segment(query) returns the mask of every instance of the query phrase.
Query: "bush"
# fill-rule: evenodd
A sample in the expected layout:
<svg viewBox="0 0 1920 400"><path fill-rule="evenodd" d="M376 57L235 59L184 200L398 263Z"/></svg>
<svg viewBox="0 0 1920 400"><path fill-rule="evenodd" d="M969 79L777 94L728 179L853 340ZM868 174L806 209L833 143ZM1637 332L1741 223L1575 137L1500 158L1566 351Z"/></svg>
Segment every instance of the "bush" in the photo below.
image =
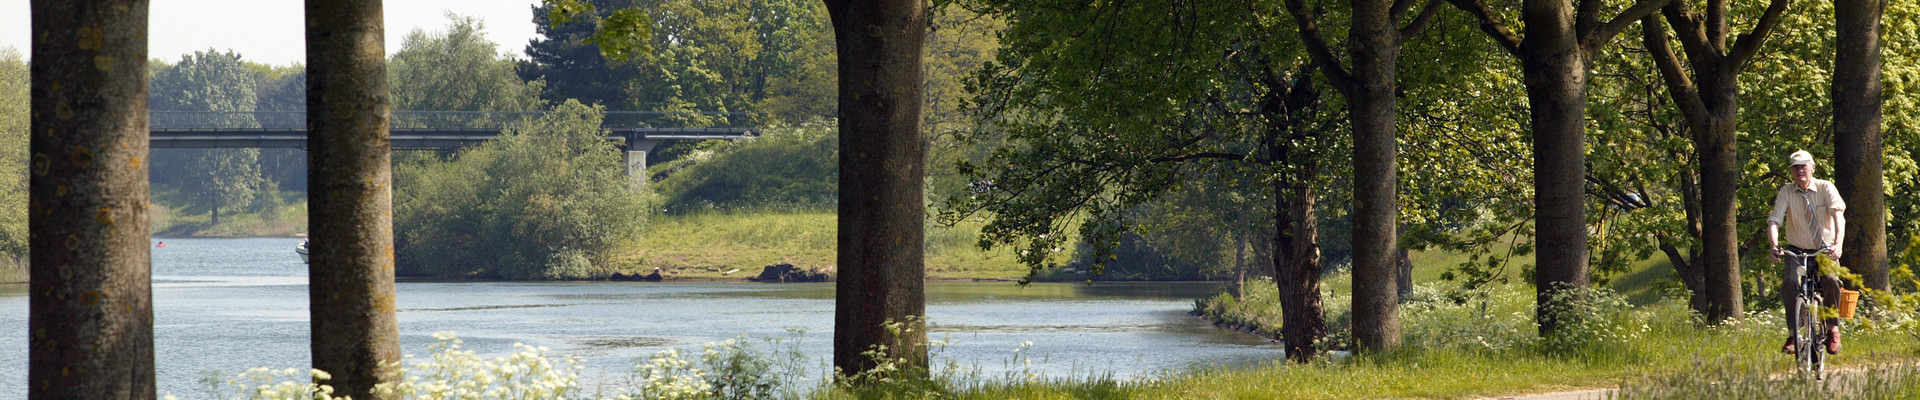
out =
<svg viewBox="0 0 1920 400"><path fill-rule="evenodd" d="M760 137L746 138L730 144L704 146L673 164L659 167L676 171L654 184L664 201L664 208L671 213L797 208L802 209L830 209L836 205L838 191L837 130L830 120L806 124L799 127L768 129Z"/></svg>
<svg viewBox="0 0 1920 400"><path fill-rule="evenodd" d="M608 253L618 245L638 235L647 211L642 194L629 186L618 151L601 137L601 110L569 101L542 118L517 125L493 141L459 152L445 160L429 157L404 163L396 170L395 219L398 274L461 278L532 279L577 279L606 277L613 272L607 265Z"/></svg>

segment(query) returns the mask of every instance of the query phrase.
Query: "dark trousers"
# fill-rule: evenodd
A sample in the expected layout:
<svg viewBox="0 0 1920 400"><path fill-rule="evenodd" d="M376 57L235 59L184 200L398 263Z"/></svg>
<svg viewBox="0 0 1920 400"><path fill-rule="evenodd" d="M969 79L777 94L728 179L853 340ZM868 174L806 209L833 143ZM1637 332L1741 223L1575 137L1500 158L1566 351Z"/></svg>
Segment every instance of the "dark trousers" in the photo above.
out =
<svg viewBox="0 0 1920 400"><path fill-rule="evenodd" d="M1783 301L1786 305L1786 322L1790 330L1795 329L1801 320L1801 308L1797 306L1797 298L1801 292L1802 271L1812 269L1823 275L1819 281L1819 290L1823 299L1823 307L1837 307L1840 296L1840 288L1836 272L1820 270L1817 261L1810 258L1804 259L1793 256L1787 256L1785 260L1787 267L1785 271L1783 285ZM1831 318L1824 321L1826 327L1837 326L1838 318ZM1801 252L1805 250L1793 248L1794 252ZM1803 260L1807 265L1802 269ZM1797 336L1799 332L1791 332ZM1813 257L1824 257L1817 255Z"/></svg>

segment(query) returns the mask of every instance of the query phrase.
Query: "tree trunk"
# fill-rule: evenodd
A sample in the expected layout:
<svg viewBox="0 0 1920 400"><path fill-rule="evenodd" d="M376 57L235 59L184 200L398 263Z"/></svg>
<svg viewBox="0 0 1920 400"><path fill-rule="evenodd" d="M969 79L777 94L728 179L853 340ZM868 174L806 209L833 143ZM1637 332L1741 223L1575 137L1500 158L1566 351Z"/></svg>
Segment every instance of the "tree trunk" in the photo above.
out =
<svg viewBox="0 0 1920 400"><path fill-rule="evenodd" d="M315 381L333 386L337 394L359 399L376 399L371 389L396 377L393 365L400 361L395 304L389 125L389 98L386 76L382 7L379 0L345 1L308 1L305 6L308 71L310 222L311 230L310 303L313 368L331 373L331 379Z"/></svg>
<svg viewBox="0 0 1920 400"><path fill-rule="evenodd" d="M1585 193L1586 155L1585 121L1587 57L1574 30L1573 14L1567 2L1545 2L1561 5L1558 9L1536 5L1530 1L1526 12L1527 38L1521 44L1521 63L1530 109L1530 125L1534 145L1537 269L1534 278L1538 332L1542 337L1555 334L1562 323L1551 310L1564 309L1551 303L1572 299L1559 292L1588 287L1588 250Z"/></svg>
<svg viewBox="0 0 1920 400"><path fill-rule="evenodd" d="M1230 295L1237 300L1244 300L1244 293L1243 289L1247 276L1247 254L1249 245L1249 237L1251 233L1236 235L1233 276L1232 280L1228 288Z"/></svg>
<svg viewBox="0 0 1920 400"><path fill-rule="evenodd" d="M834 341L834 365L847 375L871 370L880 362L897 362L904 372L924 374L927 360L924 325L924 147L921 139L922 77L922 47L928 24L924 0L888 0L869 2L827 0L836 39L839 79L840 141L837 263L841 270L837 278ZM885 346L880 361L861 354L879 346ZM909 323L910 330L888 331L884 323Z"/></svg>
<svg viewBox="0 0 1920 400"><path fill-rule="evenodd" d="M1738 104L1737 78L1740 70L1759 50L1786 10L1789 0L1773 0L1749 33L1732 35L1727 25L1728 8L1726 1L1709 1L1704 15L1694 12L1687 1L1672 1L1663 7L1661 15L1674 30L1685 48L1687 68L1683 68L1668 42L1666 29L1651 15L1643 21L1643 41L1665 81L1668 91L1687 122L1699 168L1699 234L1701 241L1700 255L1694 262L1704 273L1704 294L1705 315L1708 323L1715 324L1743 315L1743 306L1739 263L1736 212L1740 173L1736 136ZM1730 36L1738 38L1731 45L1727 43Z"/></svg>
<svg viewBox="0 0 1920 400"><path fill-rule="evenodd" d="M1698 263L1705 273L1706 317L1711 324L1739 317L1744 312L1739 265L1736 196L1740 178L1735 130L1737 125L1737 89L1731 71L1708 70L1697 73L1702 89L1700 93L1710 115L1688 118L1694 137L1696 159L1700 160L1699 170L1702 206L1701 257Z"/></svg>
<svg viewBox="0 0 1920 400"><path fill-rule="evenodd" d="M1841 263L1850 270L1863 276L1867 287L1887 292L1890 286L1885 228L1887 224L1882 161L1882 113L1879 35L1885 0L1835 1L1836 23L1836 54L1832 86L1834 118L1835 162L1835 182L1848 206Z"/></svg>
<svg viewBox="0 0 1920 400"><path fill-rule="evenodd" d="M1314 215L1314 203L1311 180L1295 177L1291 183L1275 183L1276 217L1275 255L1273 259L1276 283L1283 314L1282 336L1287 357L1296 362L1307 362L1317 353L1316 344L1327 332L1320 289L1320 257L1317 240L1317 221Z"/></svg>
<svg viewBox="0 0 1920 400"><path fill-rule="evenodd" d="M1348 49L1353 65L1354 86L1347 102L1352 122L1355 211L1353 227L1353 282L1352 329L1356 343L1363 350L1377 352L1396 348L1400 341L1397 294L1394 272L1394 250L1397 246L1397 175L1395 69L1400 46L1398 34L1388 11L1392 2L1383 0L1356 0Z"/></svg>
<svg viewBox="0 0 1920 400"><path fill-rule="evenodd" d="M211 212L210 221L210 226L215 226L219 225L220 214L221 198L217 191L213 196L213 200L210 205Z"/></svg>
<svg viewBox="0 0 1920 400"><path fill-rule="evenodd" d="M148 117L147 42L148 2L143 0L91 1L34 0L31 7L30 124L31 175L29 193L30 299L28 327L16 328L30 331L28 377L23 381L32 399L152 399L156 397L148 215ZM9 368L18 368L18 361L8 360Z"/></svg>

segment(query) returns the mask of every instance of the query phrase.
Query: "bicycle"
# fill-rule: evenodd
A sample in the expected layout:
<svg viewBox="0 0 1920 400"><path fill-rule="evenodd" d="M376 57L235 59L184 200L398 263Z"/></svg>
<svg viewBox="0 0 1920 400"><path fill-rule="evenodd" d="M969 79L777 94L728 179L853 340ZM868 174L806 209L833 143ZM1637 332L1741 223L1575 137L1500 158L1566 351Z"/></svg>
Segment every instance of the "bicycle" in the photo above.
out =
<svg viewBox="0 0 1920 400"><path fill-rule="evenodd" d="M1822 248L1804 253L1784 248L1780 251L1787 257L1799 258L1801 271L1800 294L1789 307L1799 307L1801 315L1797 325L1791 331L1800 333L1795 344L1795 355L1798 367L1801 371L1811 374L1815 380L1824 380L1825 345L1829 331L1819 321L1823 319L1820 313L1824 300L1819 290L1820 275L1817 262L1812 257L1829 252L1829 248Z"/></svg>

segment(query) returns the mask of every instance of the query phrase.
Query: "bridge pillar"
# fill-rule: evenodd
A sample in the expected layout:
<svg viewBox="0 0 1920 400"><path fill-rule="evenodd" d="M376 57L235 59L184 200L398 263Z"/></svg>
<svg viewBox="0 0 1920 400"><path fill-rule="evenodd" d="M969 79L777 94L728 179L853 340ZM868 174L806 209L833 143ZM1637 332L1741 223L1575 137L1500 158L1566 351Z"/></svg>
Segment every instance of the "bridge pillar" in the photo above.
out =
<svg viewBox="0 0 1920 400"><path fill-rule="evenodd" d="M646 171L647 164L646 159L647 152L662 142L657 140L641 139L630 139L623 152L623 158L630 187L637 189L643 188L647 182L648 178Z"/></svg>

